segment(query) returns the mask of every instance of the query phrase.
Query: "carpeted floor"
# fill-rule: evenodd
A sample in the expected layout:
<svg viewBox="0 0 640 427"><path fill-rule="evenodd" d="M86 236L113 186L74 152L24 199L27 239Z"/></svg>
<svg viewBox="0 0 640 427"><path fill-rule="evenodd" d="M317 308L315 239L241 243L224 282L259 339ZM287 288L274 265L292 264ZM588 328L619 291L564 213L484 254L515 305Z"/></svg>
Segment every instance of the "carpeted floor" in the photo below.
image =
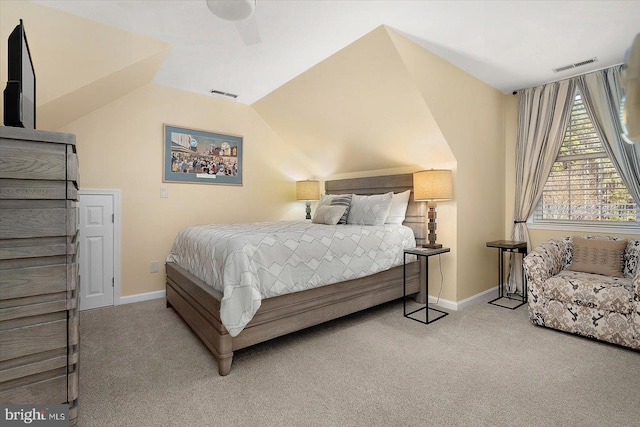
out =
<svg viewBox="0 0 640 427"><path fill-rule="evenodd" d="M167 310L163 299L83 312L81 316L80 426L625 426L640 425L640 353L530 325L525 306L513 311L482 303L454 313L428 326L402 317L402 303L394 302L304 331L236 352L230 375L220 378L213 357L172 308Z"/></svg>

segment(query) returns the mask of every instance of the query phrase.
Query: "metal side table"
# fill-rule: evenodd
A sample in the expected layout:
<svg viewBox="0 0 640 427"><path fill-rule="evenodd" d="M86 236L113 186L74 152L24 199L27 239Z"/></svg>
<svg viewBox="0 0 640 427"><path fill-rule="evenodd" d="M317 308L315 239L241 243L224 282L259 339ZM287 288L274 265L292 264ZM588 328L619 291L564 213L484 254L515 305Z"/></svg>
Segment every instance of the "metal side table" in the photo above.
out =
<svg viewBox="0 0 640 427"><path fill-rule="evenodd" d="M450 248L443 247L438 249L424 248L418 247L420 248L406 249L404 250L403 269L403 309L404 317L406 317L424 324L429 324L438 320L448 315L449 313L433 308L429 307L428 298L428 260L430 256L437 255L448 252L450 252ZM424 306L407 313L406 277L406 255L415 255L419 257L426 257L425 261L422 265L426 265L425 272L425 281L426 303ZM426 310L425 317L426 321L410 316L422 310ZM440 313L440 315L434 319L429 320L429 311L434 311Z"/></svg>
<svg viewBox="0 0 640 427"><path fill-rule="evenodd" d="M527 254L527 242L506 240L499 240L485 243L487 247L499 248L498 281L498 297L488 302L499 307L511 309L513 310L527 303L527 287L526 278L524 272L524 268L522 268L522 280L523 286L522 295L518 298L514 298L515 293L504 292L504 267L503 256L505 252L522 254L523 259ZM495 303L503 298L519 302L521 302L513 307Z"/></svg>

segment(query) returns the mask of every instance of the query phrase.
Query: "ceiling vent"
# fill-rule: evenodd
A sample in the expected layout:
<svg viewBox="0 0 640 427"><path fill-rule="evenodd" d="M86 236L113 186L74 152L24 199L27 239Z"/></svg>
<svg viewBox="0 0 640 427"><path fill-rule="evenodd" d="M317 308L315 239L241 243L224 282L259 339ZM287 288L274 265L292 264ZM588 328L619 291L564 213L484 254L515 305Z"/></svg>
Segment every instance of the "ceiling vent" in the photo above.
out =
<svg viewBox="0 0 640 427"><path fill-rule="evenodd" d="M575 68L589 64L594 63L598 61L597 56L592 58L564 66L552 69L553 72L556 73Z"/></svg>
<svg viewBox="0 0 640 427"><path fill-rule="evenodd" d="M238 95L213 89L209 91L211 94L219 96L224 97L235 99L239 96Z"/></svg>

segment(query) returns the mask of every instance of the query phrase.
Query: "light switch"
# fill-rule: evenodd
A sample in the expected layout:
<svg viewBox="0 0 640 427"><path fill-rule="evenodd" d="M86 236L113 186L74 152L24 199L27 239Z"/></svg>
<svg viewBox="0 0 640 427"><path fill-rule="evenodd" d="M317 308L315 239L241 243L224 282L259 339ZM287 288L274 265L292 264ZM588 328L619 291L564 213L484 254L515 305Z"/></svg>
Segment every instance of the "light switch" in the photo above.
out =
<svg viewBox="0 0 640 427"><path fill-rule="evenodd" d="M162 198L168 198L168 188L166 187L161 187L160 196Z"/></svg>

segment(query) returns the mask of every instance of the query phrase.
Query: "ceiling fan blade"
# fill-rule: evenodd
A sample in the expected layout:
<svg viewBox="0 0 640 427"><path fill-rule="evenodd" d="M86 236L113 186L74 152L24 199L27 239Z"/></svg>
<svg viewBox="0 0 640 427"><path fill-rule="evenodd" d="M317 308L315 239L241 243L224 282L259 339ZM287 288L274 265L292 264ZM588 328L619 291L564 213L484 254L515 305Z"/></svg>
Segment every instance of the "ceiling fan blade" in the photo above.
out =
<svg viewBox="0 0 640 427"><path fill-rule="evenodd" d="M255 15L253 15L245 20L235 22L236 26L243 40L246 45L251 45L260 43L261 39Z"/></svg>

